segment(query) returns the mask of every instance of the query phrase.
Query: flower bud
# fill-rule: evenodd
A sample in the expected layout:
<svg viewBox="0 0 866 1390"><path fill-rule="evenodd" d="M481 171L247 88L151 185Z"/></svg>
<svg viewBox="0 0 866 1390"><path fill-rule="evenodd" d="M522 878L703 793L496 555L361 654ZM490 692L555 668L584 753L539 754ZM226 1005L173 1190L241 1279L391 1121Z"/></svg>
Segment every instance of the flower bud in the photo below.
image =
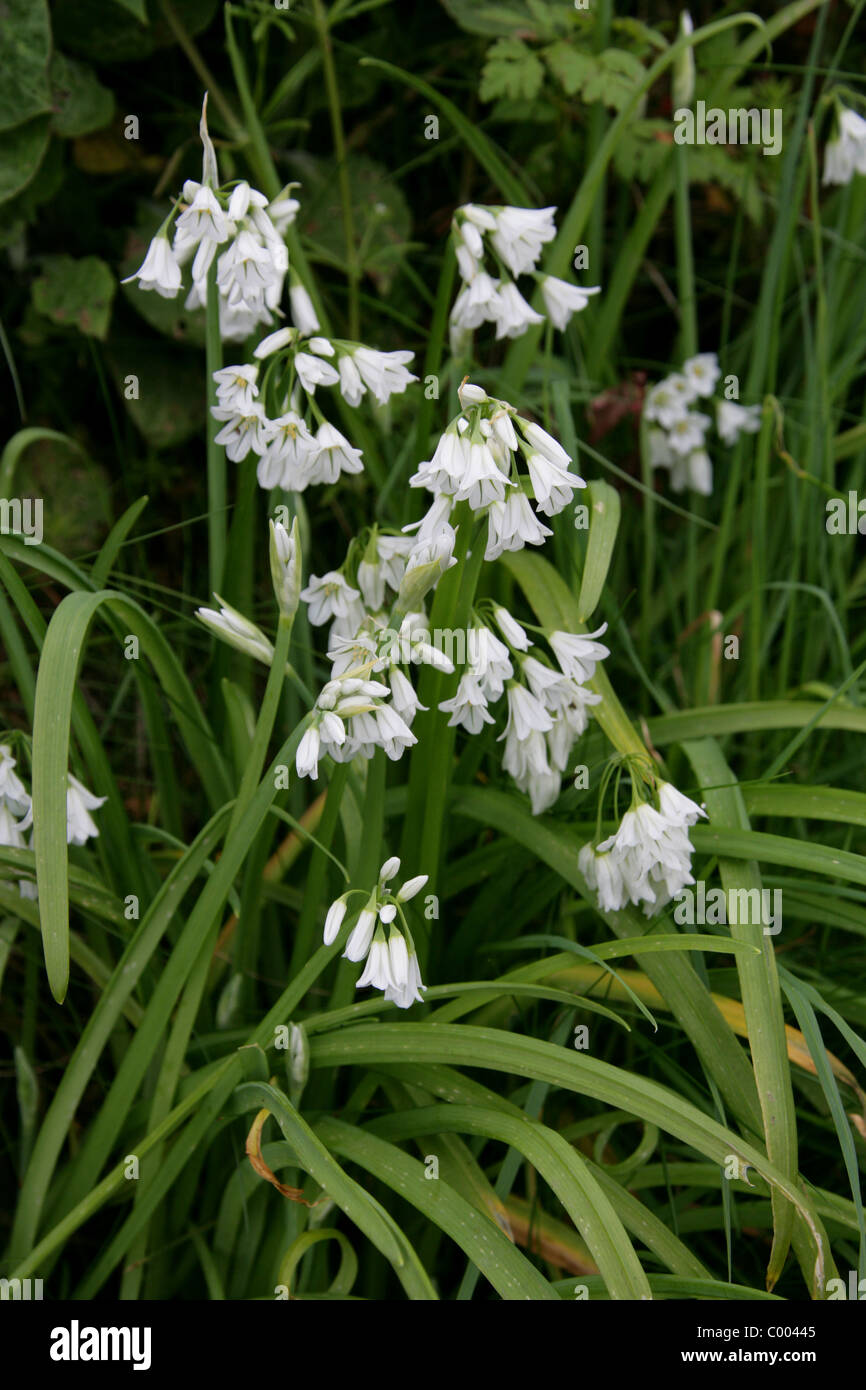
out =
<svg viewBox="0 0 866 1390"><path fill-rule="evenodd" d="M425 886L428 881L429 875L423 874L414 877L406 881L399 890L396 895L397 901L402 903L408 901L413 897Z"/></svg>
<svg viewBox="0 0 866 1390"><path fill-rule="evenodd" d="M694 46L689 46L679 56L674 63L672 85L672 102L674 110L690 107L694 97L695 79ZM690 13L686 10L681 12L678 38L682 38L693 33L693 24Z"/></svg>
<svg viewBox="0 0 866 1390"><path fill-rule="evenodd" d="M310 296L295 272L291 272L289 294L292 318L301 335L308 336L317 332L320 327Z"/></svg>
<svg viewBox="0 0 866 1390"><path fill-rule="evenodd" d="M401 860L396 856L392 856L384 862L381 868L379 877L382 884L391 880L399 872Z"/></svg>
<svg viewBox="0 0 866 1390"><path fill-rule="evenodd" d="M345 898L341 897L332 903L326 916L323 932L323 941L326 946L330 946L336 938L338 934L347 910L347 904Z"/></svg>
<svg viewBox="0 0 866 1390"><path fill-rule="evenodd" d="M206 91L203 99L199 131L203 149L202 184L213 189L219 186L219 177L215 150L209 134L207 120L207 109L208 93Z"/></svg>
<svg viewBox="0 0 866 1390"><path fill-rule="evenodd" d="M294 517L290 533L281 522L270 521L270 566L275 595L282 617L292 619L297 611L301 584L301 550L297 517Z"/></svg>
<svg viewBox="0 0 866 1390"><path fill-rule="evenodd" d="M263 632L254 624L225 602L217 593L213 595L220 606L219 611L202 607L196 611L196 616L216 633L220 638L239 650L270 666L274 656L273 647Z"/></svg>
<svg viewBox="0 0 866 1390"><path fill-rule="evenodd" d="M436 585L446 570L456 563L453 553L456 532L450 527L446 527L427 543L419 546L409 556L406 569L400 584L394 609L399 615L421 609L425 595Z"/></svg>
<svg viewBox="0 0 866 1390"><path fill-rule="evenodd" d="M481 404L489 399L483 388L468 382L464 382L458 389L458 398L463 411L473 405Z"/></svg>
<svg viewBox="0 0 866 1390"><path fill-rule="evenodd" d="M254 350L254 356L258 359L263 359L291 343L296 336L296 330L290 327L283 327L269 334L260 341Z"/></svg>

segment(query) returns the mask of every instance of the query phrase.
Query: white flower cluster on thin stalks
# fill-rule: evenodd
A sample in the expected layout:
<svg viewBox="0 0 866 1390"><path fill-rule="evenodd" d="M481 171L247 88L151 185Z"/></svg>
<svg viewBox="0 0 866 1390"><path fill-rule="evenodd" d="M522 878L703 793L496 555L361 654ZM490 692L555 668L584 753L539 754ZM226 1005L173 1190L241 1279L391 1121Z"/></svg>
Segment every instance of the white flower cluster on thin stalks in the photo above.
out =
<svg viewBox="0 0 866 1390"><path fill-rule="evenodd" d="M573 314L586 308L589 296L599 293L600 287L580 287L553 276L540 274L535 269L544 245L555 238L554 207L535 209L467 204L457 209L451 224L457 263L462 285L450 314L450 336L452 353L458 357L465 351L472 333L484 323L494 324L496 339L520 337L531 325L544 323L544 315L533 309L517 287L516 278L529 274L538 282L548 317L555 328L562 332Z"/></svg>
<svg viewBox="0 0 866 1390"><path fill-rule="evenodd" d="M31 828L33 820L32 797L16 770L17 763L8 744L0 744L0 844L14 849L33 848L33 831L28 842L24 832ZM106 799L94 796L73 774L67 773L66 809L67 817L66 839L68 844L80 846L100 833L90 813L103 805ZM36 888L32 880L19 880L19 891L22 897L36 898Z"/></svg>
<svg viewBox="0 0 866 1390"><path fill-rule="evenodd" d="M382 405L417 379L406 367L415 355L410 351L381 352L361 344L322 337L308 292L298 283L289 289L294 323L303 322L303 328L285 326L268 335L255 349L256 358L269 360L260 380L260 363L228 366L215 372L217 403L211 414L224 425L215 437L232 461L239 462L251 452L258 456L257 477L261 488L301 492L311 485L336 482L341 473L360 473L363 469L362 453L323 415L315 400L316 387L338 385L347 404L357 406L367 390Z"/></svg>
<svg viewBox="0 0 866 1390"><path fill-rule="evenodd" d="M229 365L214 372L217 403L210 410L222 427L215 438L232 462L240 462L251 452L258 456L257 478L262 488L301 492L313 484L335 483L341 473L357 473L363 470L362 454L324 415L314 399L317 386L338 386L345 401L354 408L368 391L382 405L417 379L406 369L414 354L410 351L381 352L360 343L323 337L310 295L295 274L288 276L291 323L275 328L275 321L287 317L280 306L289 265L284 231L294 222L300 205L288 185L272 203L245 182L219 187L215 153L207 130L205 98L200 128L204 151L202 181L186 181L182 198L151 242L141 268L127 280L138 280L139 287L173 299L182 287L182 267L192 257L192 288L185 305L191 309L206 305L208 273L220 247L216 270L221 339L240 342L262 325L271 329L254 349L255 363ZM169 230L174 221L174 239L169 242Z"/></svg>
<svg viewBox="0 0 866 1390"><path fill-rule="evenodd" d="M318 696L312 723L299 745L295 764L300 775L318 776L318 761L325 752L340 762L372 755L379 746L395 761L416 739L411 727L420 704L411 676L413 666L430 665L450 674L456 670L451 654L432 644L424 600L453 563L456 533L450 519L457 502L467 502L475 525L487 533L486 560L528 543L539 544L551 532L538 521L526 493L547 516L567 505L583 480L568 471L570 458L552 436L479 388L464 383L459 395L464 409L447 427L430 461L422 464L411 483L434 491L435 499L413 535L385 535L376 528L351 545L341 569L312 577L302 593L313 627L330 622L328 649L332 676ZM488 708L505 697L503 767L529 796L536 815L557 800L575 741L586 729L589 709L602 698L586 685L609 650L597 640L605 628L589 634L547 633L551 655L531 643L524 628L502 605L481 604L472 614L463 638L463 667L455 695L439 704L451 724L475 735L495 721Z"/></svg>
<svg viewBox="0 0 866 1390"><path fill-rule="evenodd" d="M835 135L825 146L825 157L823 179L825 185L844 185L850 183L855 173L866 177L866 119L851 109L840 105L837 110Z"/></svg>
<svg viewBox="0 0 866 1390"><path fill-rule="evenodd" d="M396 891L388 886L400 870L400 859L394 856L382 865L377 884L367 896L366 890L349 890L331 904L324 923L323 938L325 946L333 944L339 934L348 910L349 899L359 893L366 899L346 942L343 956L353 962L367 962L356 987L371 986L384 992L384 998L405 1009L417 1002L423 1002L422 990L427 988L422 982L413 938L403 910L404 904L416 896L427 883L428 875L422 874L405 881Z"/></svg>
<svg viewBox="0 0 866 1390"><path fill-rule="evenodd" d="M220 337L227 341L242 341L260 325L271 324L281 299L289 261L284 234L295 219L299 205L287 185L273 201L244 181L220 186L215 153L207 129L205 96L200 127L204 155L201 181L186 180L179 200L151 242L142 265L128 280L137 280L141 290L155 290L161 297L175 299L183 285L183 267L191 261L191 287L184 306L191 310L206 305L208 273L216 257Z"/></svg>
<svg viewBox="0 0 866 1390"><path fill-rule="evenodd" d="M596 893L602 910L619 911L629 902L642 906L646 915L651 916L671 900L686 885L694 883L691 867L692 847L687 830L706 814L702 807L681 793L670 783L661 780L657 786L654 801L643 799L637 783L632 804L614 833L597 844L589 843L583 846L578 857L579 869Z"/></svg>
<svg viewBox="0 0 866 1390"><path fill-rule="evenodd" d="M452 649L443 651L426 608L442 577L459 563L474 570L524 546L541 546L552 533L547 524L586 486L562 445L544 428L466 378L458 391L460 409L409 483L431 495L425 516L399 533L374 524L352 539L341 567L303 580L299 530L271 520L270 563L281 623L291 622L301 600L313 628L328 625L329 676L314 701L294 758L297 775L316 779L325 756L339 763L372 758L379 748L394 762L419 741L412 727L421 705L414 677L420 665L457 677L456 689L437 705L451 725L476 738L498 724L503 767L539 815L558 801L573 749L603 697L593 686L597 665L609 655L603 624L591 633L542 629L519 619L490 597L468 603L465 631L445 633ZM204 164L201 184L187 184L172 246L165 224L136 277L142 287L176 295L183 261L193 256L193 295L200 299L218 247L217 278L223 336L245 336L261 323L271 329L254 350L254 360L215 371L217 438L234 462L255 454L260 486L294 493L363 469L361 454L319 411L316 387L338 387L347 406L358 407L366 393L382 404L417 380L408 370L412 352L385 352L323 335L310 292L290 270L281 234L299 206L286 190L274 206L245 183L220 189L203 109ZM515 280L533 274L553 326L561 330L599 288L581 288L535 271L543 246L555 237L553 210L468 205L456 211L453 228L462 286L450 319L455 342L488 321L501 339L515 337L543 318L520 296ZM638 900L651 911L691 878L688 827L703 811L664 783L650 802L640 790L613 837L582 852L582 868L606 909ZM423 874L390 891L400 860L389 859L372 891L351 888L330 906L324 928L325 944L335 942L355 892L366 899L344 947L346 958L366 964L357 985L372 985L403 1009L420 999L423 986L403 906L428 880ZM646 403L658 462L660 438L671 452L675 487L707 471L698 459L707 420L690 406L713 393L719 370L714 354L702 354L650 392ZM197 614L216 636L271 667L276 648L261 629L215 594L216 605ZM754 412L720 402L719 429L723 438L756 427ZM76 783L70 825L84 826L89 794ZM285 275L289 274L290 323L275 327ZM12 797L9 804L21 814L29 808Z"/></svg>
<svg viewBox="0 0 866 1390"><path fill-rule="evenodd" d="M726 446L734 446L742 433L756 433L760 427L761 405L744 406L735 401L721 398L712 400L721 372L716 353L705 352L688 359L679 371L672 373L647 390L642 413L651 426L648 432L648 446L651 467L669 469L672 489L678 493L688 489L704 495L711 495L713 485L713 468L704 437L713 423L713 417L705 411L715 406L715 426L720 439Z"/></svg>

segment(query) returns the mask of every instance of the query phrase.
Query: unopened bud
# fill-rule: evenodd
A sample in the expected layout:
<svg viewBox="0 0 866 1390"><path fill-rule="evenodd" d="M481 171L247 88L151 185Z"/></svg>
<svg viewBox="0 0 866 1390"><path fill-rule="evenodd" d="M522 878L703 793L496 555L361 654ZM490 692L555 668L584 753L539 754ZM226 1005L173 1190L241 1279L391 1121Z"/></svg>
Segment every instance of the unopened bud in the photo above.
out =
<svg viewBox="0 0 866 1390"><path fill-rule="evenodd" d="M222 599L217 593L213 595L220 606L219 611L202 607L196 611L196 616L216 633L220 638L239 650L270 666L273 659L273 647L265 635L260 629Z"/></svg>
<svg viewBox="0 0 866 1390"><path fill-rule="evenodd" d="M399 615L419 610L427 593L436 585L446 570L456 563L453 553L455 534L452 528L446 527L427 543L417 547L410 555L398 592L395 609Z"/></svg>
<svg viewBox="0 0 866 1390"><path fill-rule="evenodd" d="M694 46L689 46L679 55L674 64L672 86L672 101L674 110L690 107L694 98L695 80ZM693 34L693 23L689 13L686 9L680 13L679 38Z"/></svg>
<svg viewBox="0 0 866 1390"><path fill-rule="evenodd" d="M281 522L270 521L270 544L269 549L271 573L275 595L282 617L292 620L298 608L301 583L301 551L297 516L292 521L291 533Z"/></svg>

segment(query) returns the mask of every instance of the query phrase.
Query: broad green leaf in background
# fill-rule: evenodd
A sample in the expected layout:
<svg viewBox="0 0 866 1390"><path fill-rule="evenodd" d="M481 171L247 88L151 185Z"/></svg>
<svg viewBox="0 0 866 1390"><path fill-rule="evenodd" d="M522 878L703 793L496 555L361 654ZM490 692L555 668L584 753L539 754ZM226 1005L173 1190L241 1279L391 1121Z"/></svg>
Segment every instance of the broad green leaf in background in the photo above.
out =
<svg viewBox="0 0 866 1390"><path fill-rule="evenodd" d="M63 255L42 258L42 275L33 283L32 296L34 308L57 325L74 327L84 335L104 340L107 335L117 281L113 272L105 262L94 256L77 259Z"/></svg>
<svg viewBox="0 0 866 1390"><path fill-rule="evenodd" d="M353 153L346 156L355 234L361 270L372 279L381 293L388 293L409 243L411 224L410 210L404 194L385 166L365 156ZM299 216L300 229L308 242L311 255L341 266L345 260L345 240L335 163L331 160L299 153L292 155L292 169L303 184L303 199Z"/></svg>
<svg viewBox="0 0 866 1390"><path fill-rule="evenodd" d="M16 472L20 460L23 454L31 445L45 441L61 443L77 454L83 452L79 443L69 436L56 431L39 427L27 427L13 434L6 444L0 457L0 497L9 497L13 495Z"/></svg>
<svg viewBox="0 0 866 1390"><path fill-rule="evenodd" d="M198 355L175 346L139 338L129 339L113 336L106 350L108 367L123 405L146 440L156 449L164 449L182 443L201 428L205 414L205 385Z"/></svg>
<svg viewBox="0 0 866 1390"><path fill-rule="evenodd" d="M100 66L117 63L138 62L151 56L155 50L179 43L177 29L170 24L160 0L52 0L52 24L56 45L65 53L72 53ZM212 23L220 0L171 0L171 7L189 40Z"/></svg>
<svg viewBox="0 0 866 1390"><path fill-rule="evenodd" d="M53 114L52 127L57 134L67 138L79 137L100 129L111 120L114 110L114 97L110 89L101 83L90 66L55 51L51 59L50 72Z"/></svg>
<svg viewBox="0 0 866 1390"><path fill-rule="evenodd" d="M50 117L39 116L4 133L0 158L0 203L7 201L25 189L37 173L48 145L50 130Z"/></svg>
<svg viewBox="0 0 866 1390"><path fill-rule="evenodd" d="M0 12L0 131L6 131L51 111L51 92L48 76L48 65L51 48L51 30L47 0L4 0ZM8 148L4 139L4 148L0 156L0 166L5 166L8 156Z"/></svg>

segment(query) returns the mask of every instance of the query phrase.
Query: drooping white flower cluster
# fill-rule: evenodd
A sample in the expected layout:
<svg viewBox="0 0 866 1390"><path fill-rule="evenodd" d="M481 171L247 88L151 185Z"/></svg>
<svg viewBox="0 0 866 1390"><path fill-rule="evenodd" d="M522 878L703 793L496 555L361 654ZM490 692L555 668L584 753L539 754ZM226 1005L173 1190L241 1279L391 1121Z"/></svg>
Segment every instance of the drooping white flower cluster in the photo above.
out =
<svg viewBox="0 0 866 1390"><path fill-rule="evenodd" d="M462 409L444 431L430 460L422 462L410 481L412 486L423 487L434 494L435 501L421 524L421 534L440 532L448 524L453 505L465 500L476 515L485 514L488 521L486 560L494 560L505 552L541 544L553 533L539 519L528 500L533 497L538 512L551 517L570 504L575 490L585 486L584 479L568 471L572 459L557 441L539 425L520 416L508 402L487 396L482 388L464 382L458 393ZM521 459L526 471L521 473L519 466Z"/></svg>
<svg viewBox="0 0 866 1390"><path fill-rule="evenodd" d="M453 564L456 533L450 517L460 500L487 519L487 560L527 543L541 543L550 532L535 517L527 491L544 514L553 515L568 503L583 480L568 471L569 457L550 434L478 388L464 384L459 393L463 411L447 428L432 459L421 467L411 482L434 491L434 500L422 520L405 529L416 536L382 534L377 528L352 543L341 569L311 577L301 596L313 627L330 623L328 647L332 676L317 700L295 761L299 774L317 777L319 758L327 753L339 761L372 754L379 745L394 759L415 739L410 728L420 705L411 677L411 668L422 663L453 674L455 656L462 670L456 692L438 707L450 716L449 724L475 734L494 722L488 706L506 696L507 712L503 766L530 797L534 814L547 809L557 799L575 739L585 731L589 709L601 699L586 685L609 650L596 640L605 628L589 634L553 633L547 638L558 666L532 645L520 624L503 607L493 604L491 621L475 612L466 633L430 634L424 599ZM452 640L447 652L438 644L441 636ZM465 646L455 652L454 637L463 637ZM526 474L518 473L517 458L524 459ZM514 529L505 533L509 515Z"/></svg>
<svg viewBox="0 0 866 1390"><path fill-rule="evenodd" d="M439 709L450 714L449 724L478 735L485 725L495 722L488 708L505 694L507 707L506 727L496 741L505 741L502 766L511 775L519 789L529 795L533 814L540 814L557 800L575 741L587 729L588 709L602 699L585 684L592 679L597 663L609 654L608 648L596 640L605 630L606 624L591 634L573 634L555 630L546 637L559 665L553 666L509 611L494 603L491 617L505 642L477 614L467 640L468 660L454 696L440 703Z"/></svg>
<svg viewBox="0 0 866 1390"><path fill-rule="evenodd" d="M24 832L31 828L33 820L32 796L16 771L17 761L13 756L9 745L0 743L0 844L13 848L33 848L33 833L27 841ZM66 839L70 845L84 845L88 839L98 837L99 831L90 813L103 805L106 798L95 797L79 780L69 773L67 779L66 811L67 817ZM36 898L36 886L31 880L19 880L19 890L22 897Z"/></svg>
<svg viewBox="0 0 866 1390"><path fill-rule="evenodd" d="M408 536L382 534L374 527L365 546L352 547L342 569L312 577L300 596L308 605L308 618L314 627L330 622L328 642L331 676L316 699L312 722L298 749L295 765L300 776L318 777L318 760L326 754L343 763L359 755L369 759L380 746L393 761L418 740L410 729L420 705L410 674L412 666L429 665L450 673L455 669L451 659L431 643L428 620L421 607L410 611L407 596L419 602L452 563L453 536L441 536L437 543L420 543ZM342 572L357 565L357 588Z"/></svg>
<svg viewBox="0 0 866 1390"><path fill-rule="evenodd" d="M318 694L313 712L313 721L303 736L296 753L296 768L299 776L318 777L318 760L326 754L338 762L349 762L358 755L371 759L379 746L392 761L398 760L406 748L416 743L417 739L406 721L396 710L390 687L382 682L348 674L343 678L329 680Z"/></svg>
<svg viewBox="0 0 866 1390"><path fill-rule="evenodd" d="M370 986L383 991L385 999L404 1009L416 1002L423 1002L422 990L427 989L421 980L413 939L402 906L418 894L428 881L428 875L419 875L408 880L394 893L388 886L400 870L400 858L392 857L382 865L378 881L369 895L347 940L343 956L353 962L366 961L365 969L357 980L356 988ZM332 945L338 935L347 911L349 897L360 890L350 890L331 904L325 920L323 936L325 946Z"/></svg>
<svg viewBox="0 0 866 1390"><path fill-rule="evenodd" d="M584 288L534 271L543 246L555 238L554 207L535 209L467 204L457 209L451 224L459 273L463 282L450 314L451 350L459 356L472 332L486 322L494 324L497 339L519 337L532 325L544 322L544 316L532 308L514 283L520 275L531 274L539 282L547 315L558 330L563 331L572 315L586 307L589 296L600 292L600 287ZM485 266L490 258L498 273L491 275Z"/></svg>
<svg viewBox="0 0 866 1390"><path fill-rule="evenodd" d="M714 394L721 372L716 353L701 353L687 360L680 371L672 373L646 391L643 409L644 418L651 423L648 439L651 467L670 469L671 486L676 493L689 489L704 495L711 495L713 480L712 462L705 446L705 436L713 421L712 417L698 408L701 401L709 401ZM728 399L715 399L715 427L722 442L729 446L736 443L741 433L756 433L760 427L761 405L742 406Z"/></svg>
<svg viewBox="0 0 866 1390"><path fill-rule="evenodd" d="M382 405L417 379L405 366L415 355L410 351L381 352L360 344L322 337L308 292L298 283L291 286L290 299L296 326L279 328L257 344L254 364L227 366L214 373L217 401L211 413L223 426L216 437L232 461L239 462L251 452L258 456L257 477L261 488L301 492L311 485L336 482L341 473L360 473L363 469L362 455L330 421L325 420L314 399L316 387L338 385L345 400L355 407L368 390ZM260 381L261 361L269 359Z"/></svg>
<svg viewBox="0 0 866 1390"><path fill-rule="evenodd" d="M601 908L606 911L621 910L628 902L642 906L646 915L651 916L668 902L686 885L694 882L691 867L692 847L687 830L706 814L703 808L678 791L671 783L661 781L657 789L657 805L635 799L623 817L616 832L596 845L591 842L583 846L578 857L579 867L591 888L596 892Z"/></svg>
<svg viewBox="0 0 866 1390"><path fill-rule="evenodd" d="M855 173L866 176L866 120L850 108L839 107L835 135L826 145L823 178L824 185L848 184Z"/></svg>
<svg viewBox="0 0 866 1390"><path fill-rule="evenodd" d="M271 324L279 307L288 266L285 232L295 219L299 206L288 185L272 201L243 180L220 187L216 159L207 128L205 95L200 126L204 154L202 180L185 180L181 198L150 244L141 267L126 281L137 280L142 290L155 290L161 297L174 299L182 288L183 268L190 260L192 287L185 302L186 309L197 309L206 305L208 272L218 252L216 279L219 303L220 336L227 341L242 341L261 324ZM168 238L173 223L173 240Z"/></svg>

